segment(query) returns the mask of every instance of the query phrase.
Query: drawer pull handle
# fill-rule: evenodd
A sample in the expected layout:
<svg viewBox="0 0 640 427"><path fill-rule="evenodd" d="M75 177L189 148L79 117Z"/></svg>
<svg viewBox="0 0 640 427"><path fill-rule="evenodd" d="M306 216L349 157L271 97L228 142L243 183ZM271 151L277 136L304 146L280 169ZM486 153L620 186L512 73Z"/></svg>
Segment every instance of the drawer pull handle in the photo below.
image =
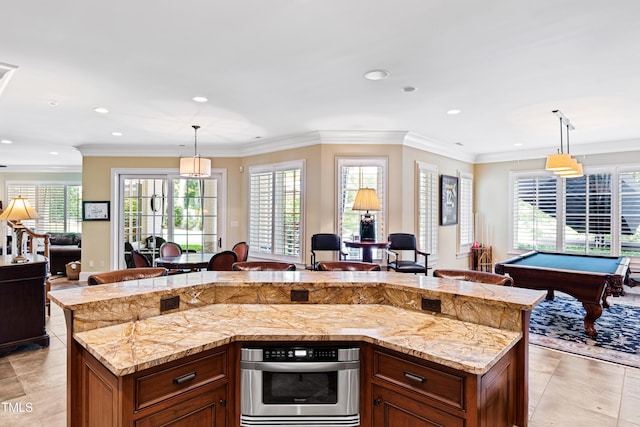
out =
<svg viewBox="0 0 640 427"><path fill-rule="evenodd" d="M410 380L416 382L421 383L421 384L425 382L426 381L425 378L418 375L413 374L405 371L404 374L405 377Z"/></svg>
<svg viewBox="0 0 640 427"><path fill-rule="evenodd" d="M191 381L196 378L196 372L194 371L181 376L177 377L173 379L173 383L178 385L187 383L187 382Z"/></svg>

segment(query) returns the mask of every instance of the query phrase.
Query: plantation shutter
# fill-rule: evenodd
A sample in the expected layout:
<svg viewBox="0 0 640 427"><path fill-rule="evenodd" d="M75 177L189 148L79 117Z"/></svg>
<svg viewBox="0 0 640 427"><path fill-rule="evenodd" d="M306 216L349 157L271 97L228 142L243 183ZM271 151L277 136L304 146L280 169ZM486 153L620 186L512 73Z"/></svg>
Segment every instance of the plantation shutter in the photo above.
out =
<svg viewBox="0 0 640 427"><path fill-rule="evenodd" d="M459 179L460 179L459 194L459 253L469 252L474 243L474 225L473 202L473 175L468 173L461 173Z"/></svg>
<svg viewBox="0 0 640 427"><path fill-rule="evenodd" d="M618 202L620 215L620 242L621 248L620 255L627 256L640 256L640 171L628 171L619 174L619 198Z"/></svg>
<svg viewBox="0 0 640 427"><path fill-rule="evenodd" d="M436 165L430 165L418 162L418 187L417 210L418 223L417 226L417 240L419 249L432 255L428 258L432 261L437 260L438 237L438 219L439 217L438 206L439 201L438 196L438 171Z"/></svg>
<svg viewBox="0 0 640 427"><path fill-rule="evenodd" d="M557 243L557 178L547 176L515 176L513 182L512 207L513 211L512 236L512 250L539 250L556 251Z"/></svg>

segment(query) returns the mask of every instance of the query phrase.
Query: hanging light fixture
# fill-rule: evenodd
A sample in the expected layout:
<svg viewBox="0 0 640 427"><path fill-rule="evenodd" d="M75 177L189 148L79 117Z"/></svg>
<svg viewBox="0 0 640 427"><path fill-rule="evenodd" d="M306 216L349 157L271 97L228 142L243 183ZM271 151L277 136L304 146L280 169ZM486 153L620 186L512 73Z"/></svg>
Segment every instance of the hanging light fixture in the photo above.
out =
<svg viewBox="0 0 640 427"><path fill-rule="evenodd" d="M568 119L558 110L552 110L553 114L559 118L560 122L560 148L558 153L547 156L545 169L551 171L564 178L571 178L583 176L583 169L581 164L577 162L577 160L571 157L569 153L569 130L575 129ZM567 136L567 153L564 153L563 138L563 127L566 126Z"/></svg>
<svg viewBox="0 0 640 427"><path fill-rule="evenodd" d="M199 125L192 125L195 133L194 153L194 157L184 157L180 159L180 175L185 177L198 178L207 177L211 176L211 159L200 157L197 150L197 132L200 127Z"/></svg>

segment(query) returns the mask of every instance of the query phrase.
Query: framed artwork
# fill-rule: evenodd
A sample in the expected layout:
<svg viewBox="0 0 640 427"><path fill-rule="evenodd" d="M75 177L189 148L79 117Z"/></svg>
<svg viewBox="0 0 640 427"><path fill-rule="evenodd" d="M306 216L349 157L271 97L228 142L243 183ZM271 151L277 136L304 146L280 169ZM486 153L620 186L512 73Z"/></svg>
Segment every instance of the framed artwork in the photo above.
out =
<svg viewBox="0 0 640 427"><path fill-rule="evenodd" d="M94 202L88 201L83 201L82 212L83 221L108 221L110 218L110 201L98 201Z"/></svg>
<svg viewBox="0 0 640 427"><path fill-rule="evenodd" d="M441 175L441 195L440 218L440 224L444 226L450 225L454 225L458 223L458 178L453 176Z"/></svg>

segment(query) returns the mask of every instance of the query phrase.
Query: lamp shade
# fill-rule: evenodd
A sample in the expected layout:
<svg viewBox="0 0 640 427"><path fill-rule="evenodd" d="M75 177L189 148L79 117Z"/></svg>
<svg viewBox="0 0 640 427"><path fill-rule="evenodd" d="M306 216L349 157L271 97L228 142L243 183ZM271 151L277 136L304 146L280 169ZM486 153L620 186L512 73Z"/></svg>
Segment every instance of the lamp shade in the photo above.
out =
<svg viewBox="0 0 640 427"><path fill-rule="evenodd" d="M207 177L211 176L211 159L203 158L199 156L195 156L193 157L184 157L180 159L180 175L186 177Z"/></svg>
<svg viewBox="0 0 640 427"><path fill-rule="evenodd" d="M0 220L20 221L23 220L39 219L41 217L30 204L28 200L19 196L9 202L8 206L0 215Z"/></svg>
<svg viewBox="0 0 640 427"><path fill-rule="evenodd" d="M573 160L569 154L560 153L558 154L554 154L547 156L545 169L550 171L554 171L569 170L572 168L572 160Z"/></svg>
<svg viewBox="0 0 640 427"><path fill-rule="evenodd" d="M582 164L581 164L576 161L577 166L575 170L573 170L569 173L564 173L559 175L563 178L575 178L582 177L584 174Z"/></svg>
<svg viewBox="0 0 640 427"><path fill-rule="evenodd" d="M371 188L362 188L358 190L352 209L352 210L356 210L375 211L380 210L380 204L375 189Z"/></svg>

